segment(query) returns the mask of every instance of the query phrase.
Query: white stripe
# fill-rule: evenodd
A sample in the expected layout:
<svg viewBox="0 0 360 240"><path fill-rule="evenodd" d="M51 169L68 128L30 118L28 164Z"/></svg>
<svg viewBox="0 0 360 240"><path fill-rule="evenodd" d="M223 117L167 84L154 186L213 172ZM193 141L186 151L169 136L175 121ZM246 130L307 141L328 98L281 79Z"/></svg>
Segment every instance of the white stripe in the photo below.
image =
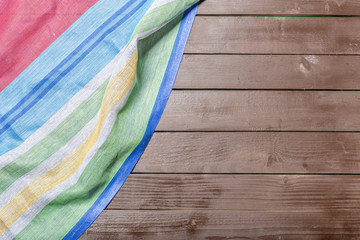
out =
<svg viewBox="0 0 360 240"><path fill-rule="evenodd" d="M57 165L59 163L71 153L76 150L79 144L83 142L88 138L92 131L96 126L99 115L99 112L94 118L63 147L43 162L40 165L17 180L7 189L0 195L0 208L2 208L23 189L32 182L40 176L41 176Z"/></svg>
<svg viewBox="0 0 360 240"><path fill-rule="evenodd" d="M161 6L169 3L172 2L177 1L175 0L157 0L157 1L153 3L149 9L150 12L151 10Z"/></svg>
<svg viewBox="0 0 360 240"><path fill-rule="evenodd" d="M24 229L34 218L42 209L59 195L67 189L75 185L85 169L91 160L95 155L106 140L116 120L118 112L119 112L126 102L136 82L136 77L134 81L129 90L121 100L113 109L109 114L105 120L100 131L100 134L98 139L94 146L92 147L75 173L65 181L57 186L51 189L41 197L13 224L9 228L0 238L1 239L10 239L14 237ZM127 63L136 51L138 41L150 35L171 21L171 20L165 23L160 26L153 29L140 34L135 37L128 46L121 57L120 63ZM113 76L120 71L112 70Z"/></svg>

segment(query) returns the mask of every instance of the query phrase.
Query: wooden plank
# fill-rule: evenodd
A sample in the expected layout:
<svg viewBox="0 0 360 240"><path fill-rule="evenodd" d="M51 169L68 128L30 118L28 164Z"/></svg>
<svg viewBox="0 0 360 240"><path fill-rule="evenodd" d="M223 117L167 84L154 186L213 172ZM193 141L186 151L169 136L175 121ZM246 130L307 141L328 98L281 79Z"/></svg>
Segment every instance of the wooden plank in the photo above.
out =
<svg viewBox="0 0 360 240"><path fill-rule="evenodd" d="M222 91L173 91L170 97L157 129L161 131L255 131L263 130L310 131L360 131L360 92L356 91L349 91L347 92L337 91Z"/></svg>
<svg viewBox="0 0 360 240"><path fill-rule="evenodd" d="M198 16L195 20L185 51L187 53L217 53L246 54L250 53L257 54L360 54L360 18L356 17L352 18L340 17L231 17L220 17Z"/></svg>
<svg viewBox="0 0 360 240"><path fill-rule="evenodd" d="M291 0L293 1L285 0L233 0L206 0L199 5L198 14L212 14L219 15L234 14L263 14L268 15L273 14L277 15L284 14L295 15L299 14L314 15L360 15L360 2L356 0L350 0L346 1L338 0L329 1L325 0Z"/></svg>
<svg viewBox="0 0 360 240"><path fill-rule="evenodd" d="M174 87L174 89L360 89L360 56L294 55L267 55L263 56L259 55L184 55Z"/></svg>
<svg viewBox="0 0 360 240"><path fill-rule="evenodd" d="M326 132L318 132L314 133L308 132L218 132L183 132L179 133L157 132L153 137L133 172L138 173L242 173L360 173L360 133Z"/></svg>
<svg viewBox="0 0 360 240"><path fill-rule="evenodd" d="M345 210L360 211L360 176L344 175L231 175L177 174L132 174L110 204L107 209L136 210L182 210L199 209L222 210L261 211L309 212L314 211L318 212L347 211Z"/></svg>
<svg viewBox="0 0 360 240"><path fill-rule="evenodd" d="M360 219L360 212L349 211L335 212L307 212L303 211L297 212L291 212L283 211L279 212L267 211L237 211L231 210L223 211L205 210L201 211L187 210L166 210L162 211L152 210L146 211L126 210L122 211L112 210L106 210L100 216L90 227L80 239L155 239L153 240L166 239L178 240L187 239L207 239L211 240L230 239L258 239L277 240L287 239L294 240L303 239L312 240L327 239L331 240L336 239L359 239L360 229L359 223Z"/></svg>

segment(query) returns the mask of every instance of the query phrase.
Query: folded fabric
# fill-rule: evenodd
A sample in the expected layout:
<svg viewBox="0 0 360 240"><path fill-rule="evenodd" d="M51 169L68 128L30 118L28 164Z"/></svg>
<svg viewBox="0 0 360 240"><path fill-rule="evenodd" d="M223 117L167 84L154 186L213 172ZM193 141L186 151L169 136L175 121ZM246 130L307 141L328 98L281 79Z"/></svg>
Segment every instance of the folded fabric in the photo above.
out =
<svg viewBox="0 0 360 240"><path fill-rule="evenodd" d="M149 141L161 116L173 85L195 14L197 0L53 0L6 0L0 2L0 209L0 239L76 239L86 230L116 194L132 170Z"/></svg>

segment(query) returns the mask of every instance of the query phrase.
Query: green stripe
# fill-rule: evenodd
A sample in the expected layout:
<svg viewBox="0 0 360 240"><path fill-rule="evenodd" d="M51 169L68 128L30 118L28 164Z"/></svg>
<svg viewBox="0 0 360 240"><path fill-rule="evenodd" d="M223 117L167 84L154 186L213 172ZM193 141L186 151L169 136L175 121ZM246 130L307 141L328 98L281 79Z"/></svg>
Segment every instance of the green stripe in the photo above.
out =
<svg viewBox="0 0 360 240"><path fill-rule="evenodd" d="M17 235L16 239L29 239L35 235L40 239L62 239L80 219L93 204L114 176L125 160L139 143L144 135L152 109L156 99L171 53L177 34L182 16L178 16L172 23L145 39L139 43L139 59L137 71L137 82L126 104L118 115L114 126L108 138L86 168L79 180L74 186L60 194L56 199L46 206L24 230Z"/></svg>
<svg viewBox="0 0 360 240"><path fill-rule="evenodd" d="M47 136L28 151L2 169L0 171L0 193L3 193L11 184L24 175L38 166L56 152L68 142L96 115L100 108L103 96L108 82L110 78L108 78L100 87L80 105L60 124Z"/></svg>
<svg viewBox="0 0 360 240"><path fill-rule="evenodd" d="M153 9L144 16L139 23L135 29L133 34L132 35L131 39L138 34L141 33L148 31L158 26L160 26L164 24L174 18L175 16L182 15L184 11L199 1L197 0L182 0L178 1L174 1Z"/></svg>

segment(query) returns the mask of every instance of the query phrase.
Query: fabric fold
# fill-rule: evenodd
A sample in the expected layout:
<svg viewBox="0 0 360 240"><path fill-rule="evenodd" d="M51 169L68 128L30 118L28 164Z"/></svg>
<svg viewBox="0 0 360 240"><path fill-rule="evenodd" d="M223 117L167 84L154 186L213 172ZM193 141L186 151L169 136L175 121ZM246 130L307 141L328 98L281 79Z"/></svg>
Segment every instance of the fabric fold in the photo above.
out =
<svg viewBox="0 0 360 240"><path fill-rule="evenodd" d="M152 0L121 1L111 0L97 2L66 31L8 86L0 94L0 99L7 99L18 92L17 98L6 100L9 104L1 111L0 122L0 186L0 239L76 239L86 230L111 200L122 185L140 157L151 137L159 120L168 98L177 72L196 11L196 0ZM68 44L72 37L78 38L71 47L72 50L67 49L56 58L55 54ZM109 13L95 22L96 13L106 13L109 6L113 7ZM13 136L9 130L16 131L18 136ZM90 18L95 26L89 27Z"/></svg>

